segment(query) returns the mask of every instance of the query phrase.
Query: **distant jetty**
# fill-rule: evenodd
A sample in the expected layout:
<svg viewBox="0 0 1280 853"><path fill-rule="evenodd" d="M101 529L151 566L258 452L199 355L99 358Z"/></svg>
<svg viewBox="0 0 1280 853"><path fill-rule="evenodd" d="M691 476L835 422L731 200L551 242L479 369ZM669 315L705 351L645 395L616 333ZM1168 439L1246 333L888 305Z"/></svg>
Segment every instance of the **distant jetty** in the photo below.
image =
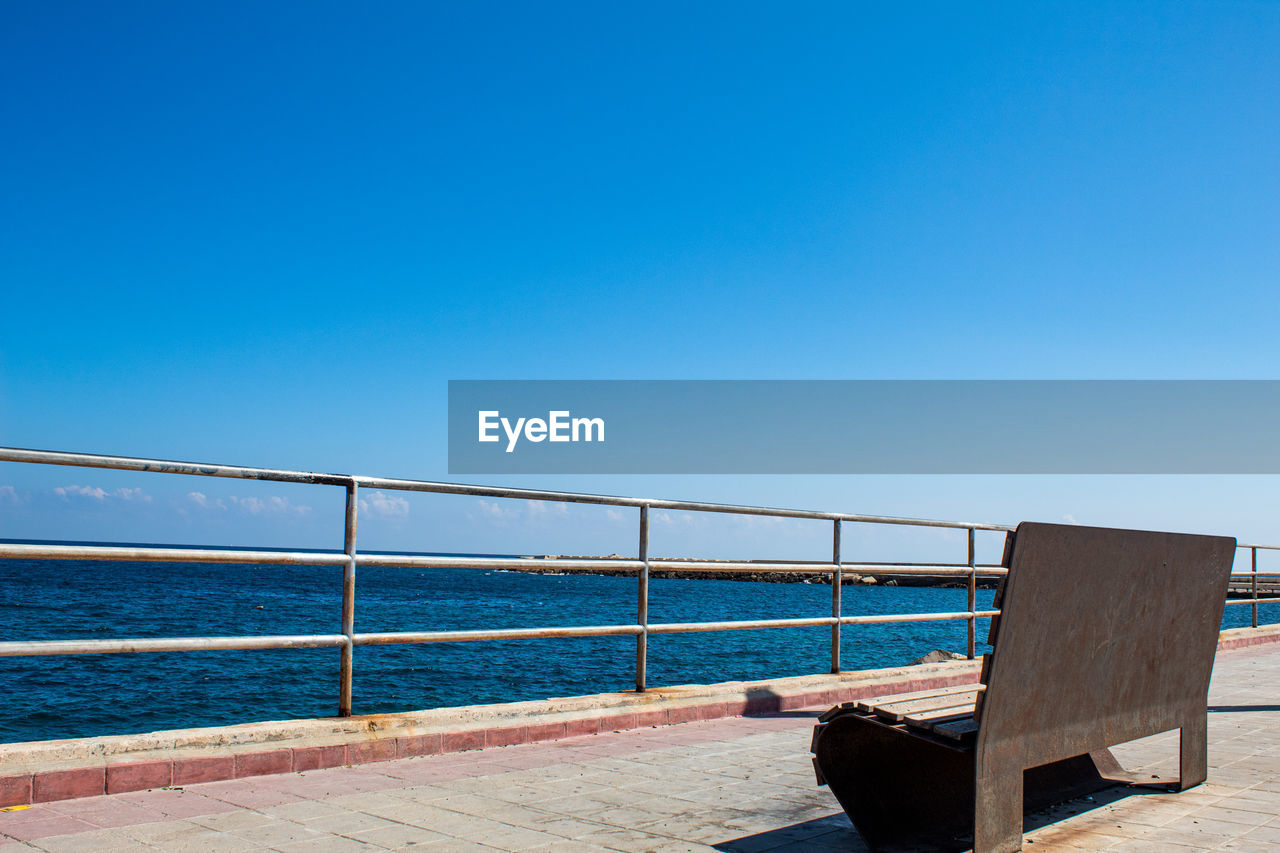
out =
<svg viewBox="0 0 1280 853"><path fill-rule="evenodd" d="M756 572L733 569L700 568L695 570L684 570L669 567L671 563L687 562L703 564L720 562L736 564L758 562L773 564L788 563L799 566L805 565L800 561L735 561L698 558L664 558L662 568L650 568L650 578L660 578L785 583L830 584L830 573L819 571L763 571ZM886 565L884 572L860 573L845 571L842 575L842 586L888 586L950 588L966 588L965 577L894 571L894 566ZM600 555L569 555L548 554L524 557L528 565L510 570L536 574L559 575L575 574L634 577L637 571L632 568L541 566L539 562L545 560L635 560L618 554ZM977 581L978 588L995 588L997 578L980 576Z"/></svg>

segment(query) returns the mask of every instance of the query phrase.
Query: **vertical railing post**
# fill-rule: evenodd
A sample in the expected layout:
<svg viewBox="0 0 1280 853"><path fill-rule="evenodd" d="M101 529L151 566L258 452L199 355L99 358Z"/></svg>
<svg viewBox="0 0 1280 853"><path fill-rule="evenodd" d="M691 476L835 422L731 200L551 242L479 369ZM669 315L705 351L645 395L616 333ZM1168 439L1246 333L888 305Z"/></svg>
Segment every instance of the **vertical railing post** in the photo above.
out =
<svg viewBox="0 0 1280 853"><path fill-rule="evenodd" d="M649 583L649 505L641 505L640 512L638 558L643 564L638 575L637 621L642 631L637 635L635 680L637 692L645 692L647 672L647 642Z"/></svg>
<svg viewBox="0 0 1280 853"><path fill-rule="evenodd" d="M971 660L975 658L976 648L975 642L976 624L976 593L976 563L975 528L967 528L967 561L969 568L967 587L967 612L971 615L967 616L967 657Z"/></svg>
<svg viewBox="0 0 1280 853"><path fill-rule="evenodd" d="M1255 628L1258 627L1258 592L1259 594L1257 571L1257 547L1251 548L1251 568L1253 576L1251 580L1253 602L1251 605L1251 626Z"/></svg>
<svg viewBox="0 0 1280 853"><path fill-rule="evenodd" d="M354 479L346 485L346 499L344 549L347 558L343 569L341 629L346 638L345 644L341 647L340 676L339 716L347 717L352 715L352 683L355 592L356 548L358 501L358 485Z"/></svg>
<svg viewBox="0 0 1280 853"><path fill-rule="evenodd" d="M841 671L841 626L839 620L842 614L841 596L842 592L841 521L837 518L833 523L832 561L834 565L834 570L832 574L832 617L837 620L831 627L831 673L836 674Z"/></svg>

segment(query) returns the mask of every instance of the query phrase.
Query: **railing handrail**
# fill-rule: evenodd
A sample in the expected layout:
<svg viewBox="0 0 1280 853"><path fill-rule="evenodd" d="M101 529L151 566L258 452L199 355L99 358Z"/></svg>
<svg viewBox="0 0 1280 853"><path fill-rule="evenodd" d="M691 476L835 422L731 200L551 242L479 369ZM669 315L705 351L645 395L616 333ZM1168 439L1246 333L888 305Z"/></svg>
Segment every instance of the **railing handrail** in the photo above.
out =
<svg viewBox="0 0 1280 853"><path fill-rule="evenodd" d="M345 486L353 483L362 488L367 488L574 503L684 511L694 511L807 519L1010 532L1013 528L1007 525L847 513L635 497L474 485L434 481L315 472L96 454L0 447L0 462L6 461L147 472L325 485Z"/></svg>
<svg viewBox="0 0 1280 853"><path fill-rule="evenodd" d="M0 543L0 559L65 559L342 566L342 633L307 635L19 641L0 641L0 657L16 656L321 647L340 648L339 715L351 714L352 659L355 646L372 645L635 635L637 691L645 690L648 635L824 626L831 631L831 672L840 672L841 626L947 620L967 621L967 657L975 657L975 621L995 615L999 610L977 610L976 581L1007 575L1006 567L976 561L975 531L1011 533L1015 528L1005 525L526 489L67 452L0 447L0 461L282 482L343 487L347 495L342 551L247 550L139 545L99 545ZM636 622L617 625L357 633L354 625L355 573L358 566L500 569L547 568L577 570L608 569L634 571L638 582ZM636 558L559 558L439 556L420 554L357 553L358 491L365 488L639 508L639 538ZM804 618L650 624L648 620L648 582L652 572L666 570L707 572L804 572L831 575L832 615ZM832 522L832 558L828 561L733 561L650 558L649 553L649 512L654 509L819 520ZM967 578L966 607L964 611L908 614L845 615L841 611L841 588L846 570L897 576L924 575ZM844 522L966 530L966 562L847 562L841 556L841 526ZM1257 626L1260 579L1274 575L1257 571L1258 550L1280 550L1280 545L1237 545L1252 554L1252 572L1232 574L1252 581L1252 598L1228 600L1232 604L1252 603L1252 625Z"/></svg>

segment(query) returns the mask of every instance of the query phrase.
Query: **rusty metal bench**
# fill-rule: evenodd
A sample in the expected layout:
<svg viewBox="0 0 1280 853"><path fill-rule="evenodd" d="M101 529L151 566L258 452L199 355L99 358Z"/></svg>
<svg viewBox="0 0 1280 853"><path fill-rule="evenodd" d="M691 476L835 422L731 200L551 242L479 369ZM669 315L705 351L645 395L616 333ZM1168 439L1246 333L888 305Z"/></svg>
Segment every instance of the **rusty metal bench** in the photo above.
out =
<svg viewBox="0 0 1280 853"><path fill-rule="evenodd" d="M1021 849L1023 813L1112 785L1139 781L1120 769L1107 747L1173 729L1180 729L1180 774L1177 781L1145 778L1181 790L1205 781L1207 769L1207 695L1235 544L1231 538L1023 522L1007 542L1004 564L1009 570L996 595L1001 614L993 619L980 684L845 703L822 714L813 736L814 766L872 849L973 849L978 853Z"/></svg>

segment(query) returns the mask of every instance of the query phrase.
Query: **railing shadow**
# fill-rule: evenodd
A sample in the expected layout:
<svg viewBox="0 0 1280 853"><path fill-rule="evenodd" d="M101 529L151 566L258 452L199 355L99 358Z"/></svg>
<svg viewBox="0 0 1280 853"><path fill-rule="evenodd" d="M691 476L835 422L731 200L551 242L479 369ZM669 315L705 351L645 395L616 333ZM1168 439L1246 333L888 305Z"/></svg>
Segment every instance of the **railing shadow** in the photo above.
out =
<svg viewBox="0 0 1280 853"><path fill-rule="evenodd" d="M1210 705L1207 710L1211 713L1216 712L1223 713L1280 711L1280 705Z"/></svg>
<svg viewBox="0 0 1280 853"><path fill-rule="evenodd" d="M811 820L711 845L714 849L723 853L763 853L767 851L848 851L852 853L860 853L871 850L852 826L846 815L838 813L825 817Z"/></svg>

